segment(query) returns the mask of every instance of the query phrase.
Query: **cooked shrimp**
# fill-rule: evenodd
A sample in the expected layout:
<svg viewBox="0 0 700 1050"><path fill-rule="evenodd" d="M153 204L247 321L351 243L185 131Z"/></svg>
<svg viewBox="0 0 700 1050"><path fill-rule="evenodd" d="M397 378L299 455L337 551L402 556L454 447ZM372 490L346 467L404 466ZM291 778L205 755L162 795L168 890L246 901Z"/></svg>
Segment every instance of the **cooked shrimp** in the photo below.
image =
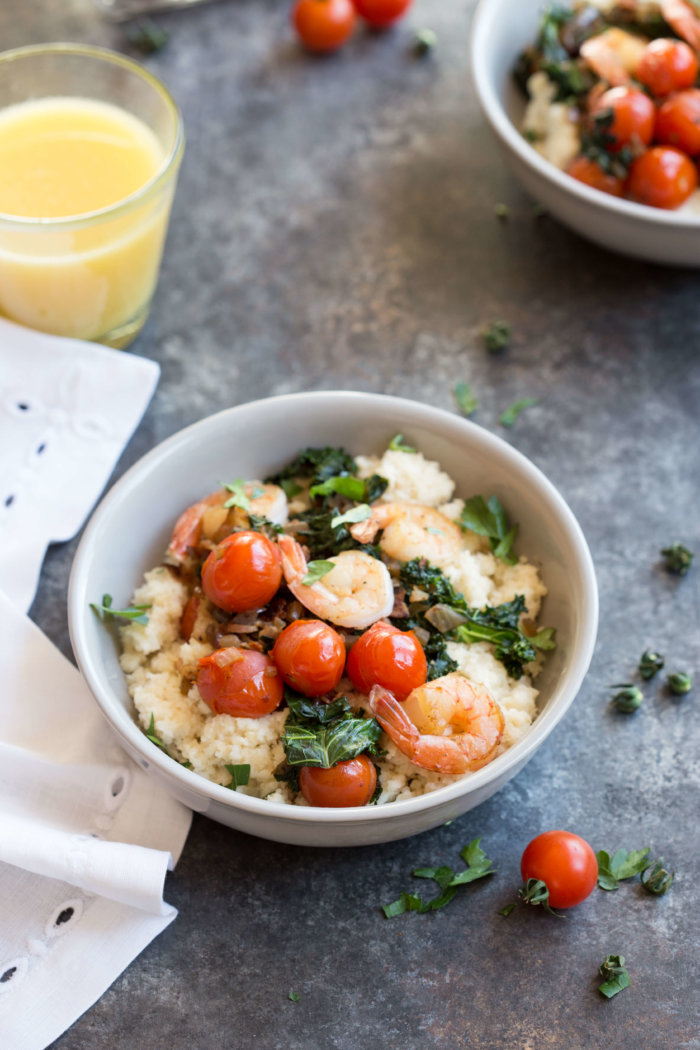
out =
<svg viewBox="0 0 700 1050"><path fill-rule="evenodd" d="M187 508L178 518L166 553L172 561L181 562L186 556L188 549L198 545L203 532L209 539L228 517L228 509L223 506L233 496L230 490L220 489ZM287 519L287 497L281 487L256 481L248 481L243 484L242 491L250 503L245 512L264 517L274 524L283 525Z"/></svg>
<svg viewBox="0 0 700 1050"><path fill-rule="evenodd" d="M505 720L501 707L490 695L483 685L474 684L459 672L452 672L413 690L402 704L391 692L379 685L373 686L369 698L370 707L382 727L399 750L417 766L440 773L457 775L480 768L492 759L503 735Z"/></svg>
<svg viewBox="0 0 700 1050"><path fill-rule="evenodd" d="M308 585L303 582L308 570L307 563L302 548L291 536L281 535L278 541L285 581L291 592L303 606L320 618L349 629L362 629L390 615L394 605L393 583L384 563L361 551L355 550L344 551L328 559L334 567L318 581Z"/></svg>
<svg viewBox="0 0 700 1050"><path fill-rule="evenodd" d="M661 12L664 19L696 52L700 53L700 18L697 12L687 0L661 0Z"/></svg>
<svg viewBox="0 0 700 1050"><path fill-rule="evenodd" d="M460 527L440 511L423 505L404 502L390 502L374 505L370 517L351 526L350 531L354 539L361 543L372 542L379 529L384 529L379 546L390 557L404 562L419 557L435 562L453 557L463 547Z"/></svg>
<svg viewBox="0 0 700 1050"><path fill-rule="evenodd" d="M580 54L596 74L612 86L625 86L629 84L637 68L642 55L649 41L646 37L634 35L618 28L610 28L599 34L588 39L581 45Z"/></svg>

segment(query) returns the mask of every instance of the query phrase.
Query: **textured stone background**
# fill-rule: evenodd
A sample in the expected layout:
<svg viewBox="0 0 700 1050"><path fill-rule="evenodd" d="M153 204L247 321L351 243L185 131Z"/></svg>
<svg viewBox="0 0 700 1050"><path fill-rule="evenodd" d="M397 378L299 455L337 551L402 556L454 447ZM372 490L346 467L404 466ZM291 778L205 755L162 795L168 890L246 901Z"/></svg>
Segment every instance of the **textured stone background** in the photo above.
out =
<svg viewBox="0 0 700 1050"><path fill-rule="evenodd" d="M408 21L390 35L359 34L343 53L327 61L302 55L291 38L286 0L233 0L159 19L172 33L168 49L146 61L172 88L185 114L188 146L152 318L132 351L159 360L163 376L149 411L119 465L117 474L171 432L218 409L272 393L339 387L395 393L451 409L453 384L466 379L480 398L477 421L505 437L536 462L563 492L584 528L595 559L601 591L601 631L591 671L571 712L518 778L487 803L451 825L397 844L347 851L294 848L255 840L198 817L166 894L181 916L55 1045L56 1050L157 1050L213 1047L306 1050L381 1048L696 1050L700 1045L698 1006L698 697L700 693L700 564L686 579L671 578L660 568L659 547L678 538L700 553L698 274L652 267L601 252L533 211L503 165L473 98L465 52L473 0L418 0ZM517 888L520 851L535 832L559 826L575 829L599 848L651 846L678 870L670 895L656 900L631 883L614 894L597 893L564 921L521 909L506 920L495 913ZM411 886L410 870L418 864L453 863L463 843L479 835L500 872L436 914L384 921L378 907ZM87 0L5 0L0 9L2 47L54 39L84 40L124 48L119 30L102 22ZM652 683L643 709L630 719L609 711L610 683L628 679L648 644L666 653L669 666L695 671L698 688L679 701ZM69 653L64 602L74 543L50 551L32 616ZM597 965L611 951L626 954L633 987L609 1003L595 992ZM503 358L486 355L478 335L483 323L504 316L514 325L514 346ZM418 62L409 53L412 28L431 26L441 38L435 58ZM508 433L498 426L498 415L514 398L540 397ZM498 222L492 208L499 200L510 205L510 222Z"/></svg>

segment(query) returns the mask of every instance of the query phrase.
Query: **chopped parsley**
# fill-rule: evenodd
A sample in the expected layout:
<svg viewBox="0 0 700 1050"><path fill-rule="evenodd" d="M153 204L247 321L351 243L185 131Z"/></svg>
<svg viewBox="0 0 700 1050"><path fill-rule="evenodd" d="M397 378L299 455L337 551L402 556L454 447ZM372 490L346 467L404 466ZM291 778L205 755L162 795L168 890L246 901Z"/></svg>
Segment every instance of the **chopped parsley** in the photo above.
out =
<svg viewBox="0 0 700 1050"><path fill-rule="evenodd" d="M303 586L311 586L322 578L334 568L335 563L329 560L310 561L307 565L307 572L302 581Z"/></svg>
<svg viewBox="0 0 700 1050"><path fill-rule="evenodd" d="M393 437L387 446L390 451L400 451L409 454L416 454L417 449L405 443L402 434L398 434Z"/></svg>
<svg viewBox="0 0 700 1050"><path fill-rule="evenodd" d="M690 550L677 541L671 545L661 550L661 554L665 559L665 567L668 572L680 575L685 575L691 567L694 555Z"/></svg>
<svg viewBox="0 0 700 1050"><path fill-rule="evenodd" d="M468 417L474 414L478 406L478 402L473 393L470 386L465 382L458 382L455 386L453 392L459 411L463 416Z"/></svg>
<svg viewBox="0 0 700 1050"><path fill-rule="evenodd" d="M508 348L511 340L511 326L506 320L497 320L488 324L483 330L484 345L490 353L498 353Z"/></svg>
<svg viewBox="0 0 700 1050"><path fill-rule="evenodd" d="M626 988L630 986L630 980L628 972L625 966L625 957L621 955L608 955L599 968L599 972L604 979L603 983L599 985L598 989L604 997L610 999Z"/></svg>
<svg viewBox="0 0 700 1050"><path fill-rule="evenodd" d="M227 764L225 767L231 776L231 782L225 786L235 791L240 786L245 786L249 783L251 767L250 764L245 764L231 765Z"/></svg>
<svg viewBox="0 0 700 1050"><path fill-rule="evenodd" d="M330 522L331 528L336 528L341 525L356 523L363 521L370 517L372 512L369 504L358 504L343 514L333 517Z"/></svg>
<svg viewBox="0 0 700 1050"><path fill-rule="evenodd" d="M165 745L157 735L155 729L155 724L154 715L152 711L148 729L145 732L146 737L154 744L167 754L167 749Z"/></svg>
<svg viewBox="0 0 700 1050"><path fill-rule="evenodd" d="M608 891L613 891L619 888L620 881L634 877L647 868L649 863L648 858L650 847L639 850L627 851L623 849L619 849L611 856L609 852L602 850L596 854L598 865L598 878L597 883L600 889Z"/></svg>

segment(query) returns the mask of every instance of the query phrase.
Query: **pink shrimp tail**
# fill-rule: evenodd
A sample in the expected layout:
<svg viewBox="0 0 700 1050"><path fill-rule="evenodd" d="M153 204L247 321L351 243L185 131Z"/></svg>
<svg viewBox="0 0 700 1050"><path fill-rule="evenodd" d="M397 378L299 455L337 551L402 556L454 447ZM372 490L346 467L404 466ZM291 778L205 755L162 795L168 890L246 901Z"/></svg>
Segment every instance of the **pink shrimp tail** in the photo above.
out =
<svg viewBox="0 0 700 1050"><path fill-rule="evenodd" d="M688 0L661 0L661 12L663 17L671 26L696 52L700 53L700 20Z"/></svg>
<svg viewBox="0 0 700 1050"><path fill-rule="evenodd" d="M222 489L215 492L187 508L177 519L168 548L167 553L170 557L181 562L186 556L189 548L196 546L201 536L202 520L205 511L210 507L224 502L227 492Z"/></svg>
<svg viewBox="0 0 700 1050"><path fill-rule="evenodd" d="M305 575L307 568L307 563L301 545L289 535L283 534L278 537L278 545L280 552L283 575L287 584L292 584L301 576Z"/></svg>
<svg viewBox="0 0 700 1050"><path fill-rule="evenodd" d="M412 723L398 699L388 690L382 686L375 684L371 689L369 696L369 706L380 725L400 750L410 757L419 744L420 735L416 726Z"/></svg>

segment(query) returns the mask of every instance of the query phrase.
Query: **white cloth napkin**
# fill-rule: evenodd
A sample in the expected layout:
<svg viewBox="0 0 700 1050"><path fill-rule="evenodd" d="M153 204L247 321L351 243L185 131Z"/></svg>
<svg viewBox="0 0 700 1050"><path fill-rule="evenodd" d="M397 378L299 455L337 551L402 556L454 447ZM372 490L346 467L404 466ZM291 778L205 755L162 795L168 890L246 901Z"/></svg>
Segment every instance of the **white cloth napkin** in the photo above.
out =
<svg viewBox="0 0 700 1050"><path fill-rule="evenodd" d="M44 335L0 319L0 586L18 607L27 610L34 595L46 547L52 541L66 541L77 532L103 487L150 400L158 380L159 366L152 361L84 342Z"/></svg>
<svg viewBox="0 0 700 1050"><path fill-rule="evenodd" d="M121 750L78 673L22 611L31 603L47 543L72 536L94 503L151 396L159 375L157 364L92 345L40 335L0 320L0 589L0 659L2 690L0 697L0 1047L9 1050L43 1050L99 998L121 972L177 914L163 899L164 877L179 856L189 829L192 814L143 773Z"/></svg>

